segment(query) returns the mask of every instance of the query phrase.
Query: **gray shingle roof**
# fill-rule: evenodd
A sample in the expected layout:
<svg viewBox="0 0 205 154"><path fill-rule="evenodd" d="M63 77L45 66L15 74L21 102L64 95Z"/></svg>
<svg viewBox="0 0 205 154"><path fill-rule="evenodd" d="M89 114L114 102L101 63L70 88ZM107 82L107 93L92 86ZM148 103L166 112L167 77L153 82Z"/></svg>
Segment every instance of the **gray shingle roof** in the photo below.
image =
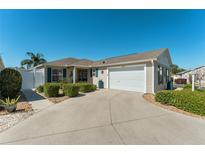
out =
<svg viewBox="0 0 205 154"><path fill-rule="evenodd" d="M44 64L44 65L49 66L65 66L70 65L80 60L81 59L73 58L64 58L66 59L62 59L58 60L45 63Z"/></svg>
<svg viewBox="0 0 205 154"><path fill-rule="evenodd" d="M149 51L138 53L131 54L127 55L125 55L114 57L104 59L97 61L93 63L93 66L106 65L115 63L126 62L136 61L138 60L155 59L159 57L163 52L168 51L168 49L167 48L163 48L161 49Z"/></svg>
<svg viewBox="0 0 205 154"><path fill-rule="evenodd" d="M95 67L96 66L104 66L117 63L128 62L144 60L157 59L163 52L167 52L169 50L166 48L160 48L162 49L148 51L144 52L131 54L114 57L104 59L96 61L92 61L87 59L67 58L50 62L44 64L44 65L51 66L84 66L86 67L91 66Z"/></svg>

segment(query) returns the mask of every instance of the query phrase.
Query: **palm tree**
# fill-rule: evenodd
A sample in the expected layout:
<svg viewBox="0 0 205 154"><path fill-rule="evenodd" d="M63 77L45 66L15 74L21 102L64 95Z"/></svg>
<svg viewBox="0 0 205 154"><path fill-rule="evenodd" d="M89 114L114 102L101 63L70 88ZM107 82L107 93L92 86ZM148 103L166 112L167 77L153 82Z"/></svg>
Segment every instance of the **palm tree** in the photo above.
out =
<svg viewBox="0 0 205 154"><path fill-rule="evenodd" d="M21 66L23 67L25 64L27 67L27 69L33 67L35 67L36 66L44 63L47 62L43 57L44 57L43 54L38 53L36 54L35 54L31 52L27 52L26 54L29 58L30 56L30 59L25 59L21 61Z"/></svg>

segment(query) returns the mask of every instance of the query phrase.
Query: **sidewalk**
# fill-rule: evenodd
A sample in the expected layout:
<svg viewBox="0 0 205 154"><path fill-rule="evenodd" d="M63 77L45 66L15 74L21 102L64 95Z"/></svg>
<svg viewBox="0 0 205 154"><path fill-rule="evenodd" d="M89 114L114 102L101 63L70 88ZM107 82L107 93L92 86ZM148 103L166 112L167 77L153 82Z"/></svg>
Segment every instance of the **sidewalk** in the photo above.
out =
<svg viewBox="0 0 205 154"><path fill-rule="evenodd" d="M42 110L52 105L54 105L46 99L40 95L38 94L34 91L30 89L26 89L28 90L23 90L23 92L25 95L29 103L32 104L32 107L35 112L41 111Z"/></svg>

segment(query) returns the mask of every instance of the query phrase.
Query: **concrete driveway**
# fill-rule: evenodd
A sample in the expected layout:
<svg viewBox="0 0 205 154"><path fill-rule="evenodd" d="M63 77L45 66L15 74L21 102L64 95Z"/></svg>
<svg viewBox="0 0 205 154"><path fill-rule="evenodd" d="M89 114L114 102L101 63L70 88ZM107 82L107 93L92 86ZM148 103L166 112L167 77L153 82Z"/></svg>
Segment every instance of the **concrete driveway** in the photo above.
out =
<svg viewBox="0 0 205 154"><path fill-rule="evenodd" d="M112 90L100 90L83 96L70 99L60 104L50 106L15 126L0 134L0 143L3 144L205 144L205 120L198 119L162 109L145 101L140 93Z"/></svg>

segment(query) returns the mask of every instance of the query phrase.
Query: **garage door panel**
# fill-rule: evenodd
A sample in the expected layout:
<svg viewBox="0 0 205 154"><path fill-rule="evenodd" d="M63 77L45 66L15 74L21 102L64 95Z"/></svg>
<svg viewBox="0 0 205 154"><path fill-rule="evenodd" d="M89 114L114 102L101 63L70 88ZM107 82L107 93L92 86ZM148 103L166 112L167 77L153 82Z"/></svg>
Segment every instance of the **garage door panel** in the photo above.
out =
<svg viewBox="0 0 205 154"><path fill-rule="evenodd" d="M109 72L109 78L110 88L112 89L127 90L131 91L144 92L145 87L145 83L144 68L142 67L133 67L129 68L123 68L111 69Z"/></svg>

